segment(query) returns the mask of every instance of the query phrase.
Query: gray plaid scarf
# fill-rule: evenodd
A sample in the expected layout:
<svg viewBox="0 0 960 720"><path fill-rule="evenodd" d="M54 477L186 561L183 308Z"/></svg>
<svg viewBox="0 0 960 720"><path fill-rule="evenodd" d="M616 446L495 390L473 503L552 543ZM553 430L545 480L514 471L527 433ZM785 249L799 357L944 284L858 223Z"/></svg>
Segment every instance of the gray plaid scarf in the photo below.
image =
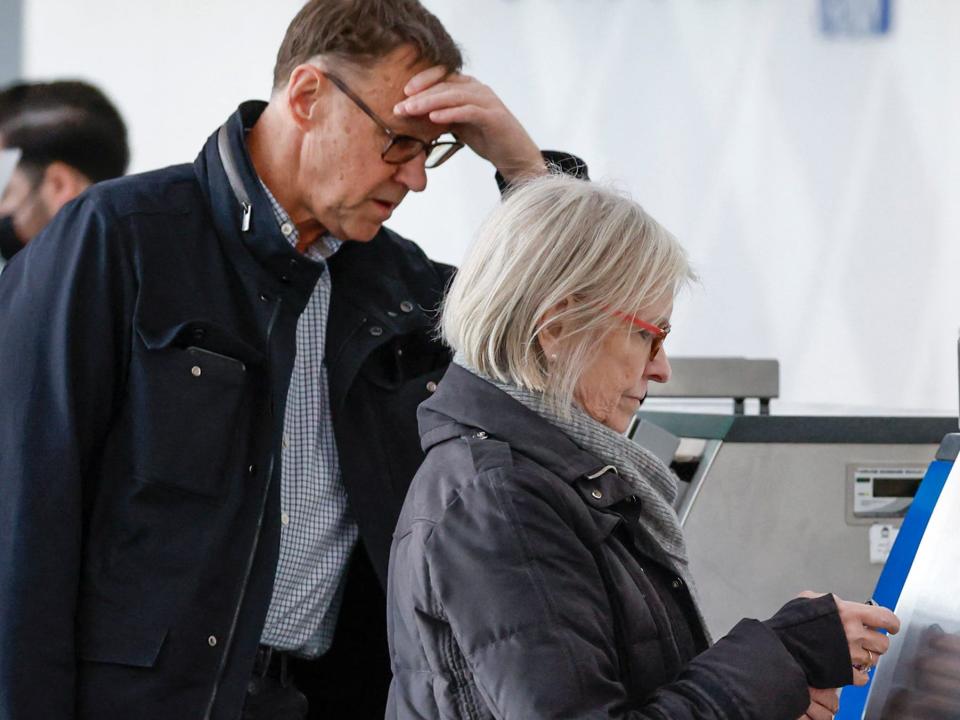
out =
<svg viewBox="0 0 960 720"><path fill-rule="evenodd" d="M690 573L685 543L679 520L673 506L677 493L677 477L661 460L644 448L595 420L577 406L571 406L569 419L562 417L550 405L542 394L491 378L468 366L459 353L453 361L493 385L558 428L579 447L607 464L614 466L620 476L630 483L641 501L641 519L638 543L642 551L655 561L659 562L683 578L689 589L705 632L706 628L699 606L695 583Z"/></svg>

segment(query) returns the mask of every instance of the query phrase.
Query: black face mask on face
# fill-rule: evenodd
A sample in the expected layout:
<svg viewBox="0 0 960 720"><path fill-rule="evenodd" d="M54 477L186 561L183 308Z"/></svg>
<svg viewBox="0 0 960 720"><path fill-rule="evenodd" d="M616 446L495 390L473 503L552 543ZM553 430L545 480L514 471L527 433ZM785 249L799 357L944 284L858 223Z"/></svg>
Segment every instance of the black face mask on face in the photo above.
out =
<svg viewBox="0 0 960 720"><path fill-rule="evenodd" d="M0 218L0 255L5 260L9 260L24 247L24 246L14 230L13 216L4 216Z"/></svg>

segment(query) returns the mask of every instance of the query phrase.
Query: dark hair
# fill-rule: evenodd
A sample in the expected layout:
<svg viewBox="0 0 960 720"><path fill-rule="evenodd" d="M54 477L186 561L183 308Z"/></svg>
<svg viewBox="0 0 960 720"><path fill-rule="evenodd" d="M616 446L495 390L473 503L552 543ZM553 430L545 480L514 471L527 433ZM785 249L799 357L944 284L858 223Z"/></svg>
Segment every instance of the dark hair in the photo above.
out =
<svg viewBox="0 0 960 720"><path fill-rule="evenodd" d="M20 148L22 152L21 165L27 171L40 172L53 162L62 162L78 170L93 183L123 175L129 162L126 127L118 111L99 89L82 81L56 81L47 83L19 83L0 91L0 138L4 146Z"/></svg>
<svg viewBox="0 0 960 720"><path fill-rule="evenodd" d="M274 88L284 87L295 67L316 56L323 55L367 67L402 45L409 44L416 49L419 59L446 67L450 73L459 71L464 63L460 50L438 19L416 0L309 0L290 23L279 50L274 71Z"/></svg>

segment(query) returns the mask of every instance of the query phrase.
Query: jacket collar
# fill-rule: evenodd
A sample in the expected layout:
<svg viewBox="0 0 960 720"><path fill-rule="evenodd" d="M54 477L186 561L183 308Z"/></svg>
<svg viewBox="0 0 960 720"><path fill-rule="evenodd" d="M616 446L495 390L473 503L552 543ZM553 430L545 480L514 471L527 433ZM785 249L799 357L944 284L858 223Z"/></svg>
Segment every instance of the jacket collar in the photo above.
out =
<svg viewBox="0 0 960 720"><path fill-rule="evenodd" d="M502 439L518 452L526 456L569 483L599 471L605 465L597 457L583 450L558 428L493 385L458 365L451 364L434 394L417 408L422 447L425 452L435 445L452 438L469 434L472 428L482 430L490 437Z"/></svg>
<svg viewBox="0 0 960 720"><path fill-rule="evenodd" d="M215 227L231 255L246 269L266 281L265 290L285 297L302 308L309 299L323 266L305 258L293 248L280 231L269 200L252 165L245 141L247 133L254 125L268 104L260 101L247 101L225 122L225 142L222 151L228 153L236 170L236 181L240 183L249 204L249 226L243 230L244 209L225 171L218 140L219 129L211 135L194 164L195 172L208 200Z"/></svg>

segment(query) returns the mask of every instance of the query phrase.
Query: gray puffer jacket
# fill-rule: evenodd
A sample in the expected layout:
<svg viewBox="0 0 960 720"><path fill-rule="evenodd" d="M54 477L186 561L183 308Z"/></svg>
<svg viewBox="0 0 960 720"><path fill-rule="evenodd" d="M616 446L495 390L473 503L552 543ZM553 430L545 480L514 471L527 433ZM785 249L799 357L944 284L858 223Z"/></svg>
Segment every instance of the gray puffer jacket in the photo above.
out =
<svg viewBox="0 0 960 720"><path fill-rule="evenodd" d="M850 657L833 598L791 601L770 621L745 620L708 649L685 586L660 581L662 566L638 551L634 534L640 509L630 486L613 472L590 479L606 463L580 449L560 430L485 381L454 364L419 413L422 444L428 454L408 493L391 548L388 595L388 622L393 678L387 719L582 718L796 720L809 704L808 686L833 687L851 682Z"/></svg>

